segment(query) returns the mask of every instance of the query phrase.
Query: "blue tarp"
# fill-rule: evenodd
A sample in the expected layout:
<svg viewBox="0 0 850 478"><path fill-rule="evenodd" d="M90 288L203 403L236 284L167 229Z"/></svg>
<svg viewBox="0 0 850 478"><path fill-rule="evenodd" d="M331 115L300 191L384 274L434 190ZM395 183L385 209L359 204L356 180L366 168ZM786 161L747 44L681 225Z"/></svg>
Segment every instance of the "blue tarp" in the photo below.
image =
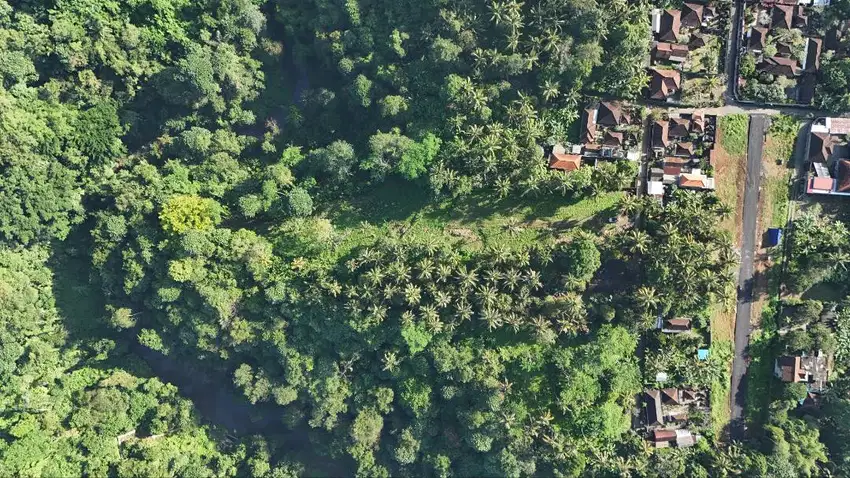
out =
<svg viewBox="0 0 850 478"><path fill-rule="evenodd" d="M708 359L709 354L709 350L707 349L698 349L698 359L703 361Z"/></svg>
<svg viewBox="0 0 850 478"><path fill-rule="evenodd" d="M772 247L777 246L780 242L782 235L782 229L778 228L769 228L768 231L768 247Z"/></svg>

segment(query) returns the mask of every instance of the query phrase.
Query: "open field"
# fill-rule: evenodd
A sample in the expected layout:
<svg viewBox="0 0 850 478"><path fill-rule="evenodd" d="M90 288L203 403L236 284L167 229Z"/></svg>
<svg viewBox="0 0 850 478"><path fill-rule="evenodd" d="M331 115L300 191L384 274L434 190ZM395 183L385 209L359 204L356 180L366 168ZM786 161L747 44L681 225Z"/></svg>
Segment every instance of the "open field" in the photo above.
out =
<svg viewBox="0 0 850 478"><path fill-rule="evenodd" d="M544 201L514 197L503 199L490 195L475 195L465 198L429 202L429 191L390 181L370 194L339 204L325 213L337 228L344 241L351 249L367 238L386 233L391 228L401 228L407 233L416 233L417 228L424 226L441 229L453 236L465 239L467 246L489 247L493 246L522 247L579 228L599 233L614 227L607 220L618 216L618 203L624 192L605 193L582 199L569 199L553 196Z"/></svg>

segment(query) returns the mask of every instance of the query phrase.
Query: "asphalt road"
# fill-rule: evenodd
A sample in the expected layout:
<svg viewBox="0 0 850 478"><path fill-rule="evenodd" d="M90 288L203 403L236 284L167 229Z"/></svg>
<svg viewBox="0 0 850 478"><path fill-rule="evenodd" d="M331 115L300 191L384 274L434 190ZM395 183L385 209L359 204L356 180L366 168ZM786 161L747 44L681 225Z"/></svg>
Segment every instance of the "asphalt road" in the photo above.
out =
<svg viewBox="0 0 850 478"><path fill-rule="evenodd" d="M763 146L767 117L762 115L752 115L750 122L746 180L743 209L743 221L741 257L738 286L735 334L735 352L733 364L731 392L732 402L732 426L730 433L732 440L744 439L745 429L743 417L746 394L747 349L751 330L751 315L753 296L754 257L756 248L756 232Z"/></svg>
<svg viewBox="0 0 850 478"><path fill-rule="evenodd" d="M737 103L735 97L735 86L737 79L737 59L740 47L741 27L741 16L743 9L741 0L737 0L731 4L730 31L727 41L725 73L727 77L727 89L725 93L725 100L726 104L733 104Z"/></svg>

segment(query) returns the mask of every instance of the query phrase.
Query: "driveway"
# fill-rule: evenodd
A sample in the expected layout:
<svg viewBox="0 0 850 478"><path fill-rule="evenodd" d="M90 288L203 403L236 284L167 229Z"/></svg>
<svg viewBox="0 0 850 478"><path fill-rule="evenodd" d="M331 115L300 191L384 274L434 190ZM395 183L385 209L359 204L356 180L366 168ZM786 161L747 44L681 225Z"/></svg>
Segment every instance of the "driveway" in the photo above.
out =
<svg viewBox="0 0 850 478"><path fill-rule="evenodd" d="M746 394L747 349L751 330L751 318L753 298L753 284L754 258L757 238L756 234L763 144L767 120L765 115L752 115L750 122L746 183L744 192L742 242L740 269L739 273L735 331L735 351L733 363L731 392L732 426L730 432L732 440L742 440L745 434L744 417L744 409Z"/></svg>

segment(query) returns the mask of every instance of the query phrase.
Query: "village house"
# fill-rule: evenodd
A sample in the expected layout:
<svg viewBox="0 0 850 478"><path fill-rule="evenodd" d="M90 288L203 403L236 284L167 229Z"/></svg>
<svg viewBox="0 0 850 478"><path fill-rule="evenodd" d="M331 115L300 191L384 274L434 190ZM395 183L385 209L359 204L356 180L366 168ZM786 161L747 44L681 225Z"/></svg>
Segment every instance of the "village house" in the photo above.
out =
<svg viewBox="0 0 850 478"><path fill-rule="evenodd" d="M813 195L825 195L850 196L850 147L847 142L850 137L850 118L821 118L814 121L807 143L807 156L810 166L807 181L807 193Z"/></svg>
<svg viewBox="0 0 850 478"><path fill-rule="evenodd" d="M761 78L772 76L785 87L785 91L791 101L802 104L810 104L814 97L821 57L825 47L838 47L839 43L832 43L817 36L817 32L810 28L808 8L814 3L810 1L782 0L753 2L753 21L745 27L745 54L754 56L757 70ZM802 33L803 43L793 40L794 36L787 33L793 29ZM841 32L828 32L827 38L831 34L833 39L838 39ZM740 81L758 81L751 78Z"/></svg>
<svg viewBox="0 0 850 478"><path fill-rule="evenodd" d="M691 331L691 319L687 318L678 318L663 320L660 316L657 321L656 328L661 330L664 334L677 334Z"/></svg>
<svg viewBox="0 0 850 478"><path fill-rule="evenodd" d="M658 100L666 100L670 99L680 91L681 83L681 72L671 69L649 68L650 75L649 94L650 98Z"/></svg>
<svg viewBox="0 0 850 478"><path fill-rule="evenodd" d="M714 178L705 169L713 167L716 116L707 116L698 112L675 117L655 119L650 128L650 142L652 162L648 171L647 194L657 198L663 198L666 186L675 185L682 188L700 190L712 190L716 187Z"/></svg>
<svg viewBox="0 0 850 478"><path fill-rule="evenodd" d="M619 160L638 161L642 155L639 149L639 124L634 122L630 107L618 101L603 101L592 103L582 109L579 130L579 144L566 146L559 144L554 145L547 157L549 169L567 172L575 171L583 165L595 166L599 160Z"/></svg>
<svg viewBox="0 0 850 478"><path fill-rule="evenodd" d="M775 376L784 382L789 383L802 383L806 385L809 392L816 393L821 393L826 389L831 371L831 365L829 357L819 351L813 355L784 356L780 357L775 360L774 371Z"/></svg>
<svg viewBox="0 0 850 478"><path fill-rule="evenodd" d="M660 448L672 446L683 447L692 446L701 438L689 430L691 416L696 412L706 412L709 408L709 402L706 392L688 388L674 388L652 389L645 390L643 398L644 408L644 423L648 441L653 447Z"/></svg>
<svg viewBox="0 0 850 478"><path fill-rule="evenodd" d="M682 76L683 71L693 76L702 76L705 72L701 61L690 63L691 58L704 58L706 54L713 54L718 45L714 38L720 33L717 10L712 1L692 1L683 3L681 9L654 9L651 13L651 27L653 35L649 73L650 79L647 89L648 97L655 100L668 101L675 101L683 89L682 83L688 78ZM710 48L712 50L700 50Z"/></svg>

